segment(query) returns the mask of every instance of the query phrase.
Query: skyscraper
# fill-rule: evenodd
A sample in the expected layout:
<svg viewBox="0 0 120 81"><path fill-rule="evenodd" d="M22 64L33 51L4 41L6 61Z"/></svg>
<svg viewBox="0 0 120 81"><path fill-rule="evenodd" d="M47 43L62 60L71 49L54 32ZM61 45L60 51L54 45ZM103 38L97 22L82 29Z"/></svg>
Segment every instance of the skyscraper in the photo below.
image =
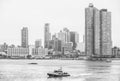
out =
<svg viewBox="0 0 120 81"><path fill-rule="evenodd" d="M94 20L93 22L94 14L93 16L94 12L94 8L95 9L92 4L89 4L89 7L85 9L85 50L86 54L90 56L91 55L93 54L94 48L93 50L94 46L94 40L93 37L94 39L93 35L93 31L94 27L93 29L94 25Z"/></svg>
<svg viewBox="0 0 120 81"><path fill-rule="evenodd" d="M49 30L49 23L47 23L45 24L44 33L44 48L48 48L49 46L49 42L51 38L51 34Z"/></svg>
<svg viewBox="0 0 120 81"><path fill-rule="evenodd" d="M94 47L93 50L94 48L93 52L94 50L93 54L96 55L100 55L100 48L101 50L100 45L100 31L101 33L100 26L100 11L99 10L95 8L93 12L94 12L94 16L93 23L94 24L93 27L93 36L94 34L93 38L94 36L93 40L94 44Z"/></svg>
<svg viewBox="0 0 120 81"><path fill-rule="evenodd" d="M112 42L111 41L111 15L109 11L108 13L106 9L99 10L93 6L94 5L90 3L88 8L85 9L85 51L88 56L97 55L99 56L104 55L111 55Z"/></svg>
<svg viewBox="0 0 120 81"><path fill-rule="evenodd" d="M111 55L112 51L112 47L111 34L111 12L108 12L107 9L101 9L100 11L101 21L100 26L101 24L101 51L102 55Z"/></svg>
<svg viewBox="0 0 120 81"><path fill-rule="evenodd" d="M28 28L27 27L23 27L23 29L21 31L21 45L23 48L27 48L28 46Z"/></svg>

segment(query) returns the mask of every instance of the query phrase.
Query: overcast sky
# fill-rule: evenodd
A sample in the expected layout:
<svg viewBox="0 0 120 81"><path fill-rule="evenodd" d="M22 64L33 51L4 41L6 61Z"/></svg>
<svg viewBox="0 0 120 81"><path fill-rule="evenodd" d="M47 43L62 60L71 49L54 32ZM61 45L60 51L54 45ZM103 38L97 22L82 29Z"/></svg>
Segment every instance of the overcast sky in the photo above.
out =
<svg viewBox="0 0 120 81"><path fill-rule="evenodd" d="M50 32L53 34L58 32L64 28L65 27L66 27L72 31L75 31L79 33L80 42L82 41L85 29L85 12L84 10L87 6L88 8L89 3L93 3L95 7L99 9L104 8L105 8L112 12L112 36L113 46L115 45L120 46L120 35L119 37L120 31L120 0L0 0L0 40L0 44L4 43L2 42L6 42L10 45L11 44L21 45L21 31L22 27L28 27L29 31L29 44L34 44L34 41L37 39L42 39L42 43L43 43L44 35L44 24L46 23L50 23Z"/></svg>

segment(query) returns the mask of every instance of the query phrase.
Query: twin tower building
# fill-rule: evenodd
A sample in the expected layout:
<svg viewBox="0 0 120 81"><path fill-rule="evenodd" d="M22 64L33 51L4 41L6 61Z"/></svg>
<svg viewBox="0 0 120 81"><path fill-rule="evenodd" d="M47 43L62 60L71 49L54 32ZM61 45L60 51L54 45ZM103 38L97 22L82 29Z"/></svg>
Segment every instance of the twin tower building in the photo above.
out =
<svg viewBox="0 0 120 81"><path fill-rule="evenodd" d="M103 57L107 56L111 56L112 51L112 47L111 32L111 12L107 11L107 9L103 9L99 10L93 6L94 5L90 3L88 8L85 8L85 49L86 55L91 56L103 56Z"/></svg>

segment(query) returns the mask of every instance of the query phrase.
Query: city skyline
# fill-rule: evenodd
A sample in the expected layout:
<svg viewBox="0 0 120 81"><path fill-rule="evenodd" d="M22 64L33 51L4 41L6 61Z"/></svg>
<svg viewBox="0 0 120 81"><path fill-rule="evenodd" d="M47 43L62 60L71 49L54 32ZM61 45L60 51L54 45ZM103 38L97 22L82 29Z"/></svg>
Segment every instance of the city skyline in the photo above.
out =
<svg viewBox="0 0 120 81"><path fill-rule="evenodd" d="M115 45L120 46L120 40L117 36L117 33L119 33L119 27L117 27L119 23L115 21L118 21L119 17L117 14L119 13L119 6L117 5L113 5L119 2L118 0L113 1L109 1L109 5L108 2L107 4L108 0L95 1L87 0L85 2L79 1L69 1L71 3L67 3L68 1L68 0L63 1L59 1L57 2L53 0L49 4L45 2L48 0L41 2L45 4L41 5L45 8L39 8L42 7L38 5L37 2L40 3L41 1L37 1L33 3L33 6L30 5L32 5L32 1L28 1L31 3L26 3L28 2L26 1L20 1L14 0L6 1L1 0L1 4L0 9L2 13L0 14L1 18L0 20L1 22L0 27L1 25L2 29L0 32L1 36L0 41L1 45L4 41L5 42L9 44L15 44L19 45L21 44L20 29L23 27L28 27L29 33L29 38L30 44L34 44L34 41L37 39L42 39L43 42L42 43L44 42L44 24L46 23L50 23L50 32L53 34L60 31L61 30L65 27L66 27L71 30L74 31L78 32L80 36L79 35L80 41L81 41L84 34L84 27L85 29L84 21L85 23L84 14L85 14L84 10L86 6L88 6L89 3L93 3L98 9L105 8L112 12L112 34L113 46ZM52 2L54 2L56 3L52 6L51 7ZM114 11L115 8L118 13L114 13L115 9ZM60 2L61 5L56 5ZM32 12L32 11L34 12L29 14L27 13ZM24 6L27 4L28 6L29 7ZM43 6L45 5L49 6L47 7ZM13 10L12 12L8 10ZM6 28L9 30L8 32L6 29ZM57 6L56 7L56 8L53 7ZM43 11L43 13L40 12ZM34 5L37 4L36 6ZM63 3L63 8L62 6ZM51 11L52 9L52 12L49 11ZM35 13L38 12L40 13ZM50 8L48 7L50 6ZM48 11L46 11L47 9ZM25 3L22 3L23 2ZM68 6L65 6L66 5ZM111 5L113 6L110 6ZM24 7L21 7L22 6ZM53 16L54 15L56 16Z"/></svg>

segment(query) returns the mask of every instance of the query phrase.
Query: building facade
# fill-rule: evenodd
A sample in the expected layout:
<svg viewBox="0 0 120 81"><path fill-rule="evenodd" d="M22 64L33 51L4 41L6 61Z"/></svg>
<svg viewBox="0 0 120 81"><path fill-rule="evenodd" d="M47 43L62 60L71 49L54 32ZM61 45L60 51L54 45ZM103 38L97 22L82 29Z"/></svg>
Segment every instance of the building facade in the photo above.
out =
<svg viewBox="0 0 120 81"><path fill-rule="evenodd" d="M99 20L101 20L100 24L101 28L101 54L104 55L111 55L112 53L112 47L111 34L111 12L108 12L107 9L101 9L100 11L100 15L101 19Z"/></svg>
<svg viewBox="0 0 120 81"><path fill-rule="evenodd" d="M54 38L54 40L50 40L49 43L49 49L53 49L55 51L59 51L60 52L62 47L62 43L61 40L57 39L59 38Z"/></svg>
<svg viewBox="0 0 120 81"><path fill-rule="evenodd" d="M23 29L21 31L21 46L24 48L28 48L28 28L27 27L23 27Z"/></svg>
<svg viewBox="0 0 120 81"><path fill-rule="evenodd" d="M0 52L4 52L7 53L7 50L8 46L5 42L4 44L0 45Z"/></svg>
<svg viewBox="0 0 120 81"><path fill-rule="evenodd" d="M28 54L29 56L29 48L20 48L14 47L16 48L8 48L7 51L7 55L11 57L27 57Z"/></svg>
<svg viewBox="0 0 120 81"><path fill-rule="evenodd" d="M61 42L61 47L66 43L66 39L64 38L66 38L65 34L66 33L61 30L58 34L58 38Z"/></svg>
<svg viewBox="0 0 120 81"><path fill-rule="evenodd" d="M71 42L70 41L70 33L69 29L65 28L63 30L65 37L65 43Z"/></svg>
<svg viewBox="0 0 120 81"><path fill-rule="evenodd" d="M100 55L100 48L101 50L100 45L100 32L101 34L100 25L100 11L96 8L94 8L94 9L93 13L94 11L93 18L93 46L94 44L93 53L95 55Z"/></svg>
<svg viewBox="0 0 120 81"><path fill-rule="evenodd" d="M94 4L89 4L89 7L85 9L85 49L86 55L90 56L94 55L101 56L111 55L112 51L111 33L111 14L109 11L108 13L106 9L103 9L99 10L92 5Z"/></svg>
<svg viewBox="0 0 120 81"><path fill-rule="evenodd" d="M72 52L73 51L72 46L73 48L73 43L71 42L67 43L65 43L62 47L62 52L64 53L68 52Z"/></svg>
<svg viewBox="0 0 120 81"><path fill-rule="evenodd" d="M75 50L77 46L77 45L79 42L79 34L76 32L70 32L70 42L74 43L73 44L73 50Z"/></svg>
<svg viewBox="0 0 120 81"><path fill-rule="evenodd" d="M62 31L61 30L58 34L58 39L62 41L64 44L65 42L65 33Z"/></svg>
<svg viewBox="0 0 120 81"><path fill-rule="evenodd" d="M91 56L93 53L94 42L93 39L93 26L94 28L93 24L94 26L93 21L94 16L93 18L94 14L93 16L94 12L93 14L94 8L92 4L91 5L90 3L88 8L85 8L85 49L86 55Z"/></svg>
<svg viewBox="0 0 120 81"><path fill-rule="evenodd" d="M54 41L54 51L59 51L60 53L62 46L62 44L61 39L60 41L57 37Z"/></svg>
<svg viewBox="0 0 120 81"><path fill-rule="evenodd" d="M49 49L54 49L54 40L50 40L49 43Z"/></svg>
<svg viewBox="0 0 120 81"><path fill-rule="evenodd" d="M45 48L32 48L32 56L37 58L46 57L44 56L48 55L48 49L47 48L43 49Z"/></svg>

